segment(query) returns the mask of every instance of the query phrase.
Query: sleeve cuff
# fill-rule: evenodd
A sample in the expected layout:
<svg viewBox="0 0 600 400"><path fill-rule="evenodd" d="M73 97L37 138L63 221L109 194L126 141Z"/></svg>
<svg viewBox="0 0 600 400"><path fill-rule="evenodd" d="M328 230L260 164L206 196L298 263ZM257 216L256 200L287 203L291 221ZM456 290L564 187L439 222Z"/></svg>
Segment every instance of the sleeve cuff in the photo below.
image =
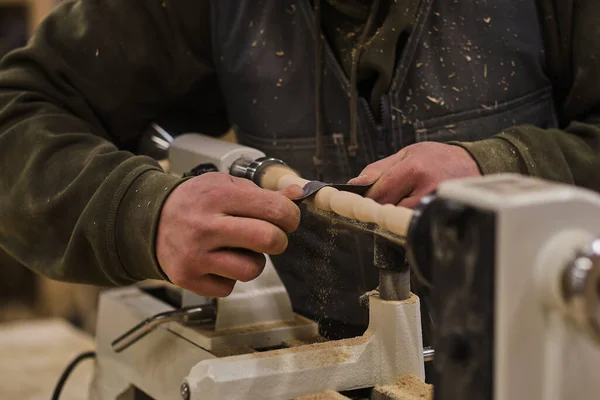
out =
<svg viewBox="0 0 600 400"><path fill-rule="evenodd" d="M116 217L114 230L115 234L114 245L121 266L130 278L135 281L151 279L168 280L161 268L156 257L156 237L159 219L162 207L168 196L176 187L187 179L182 179L155 169L148 169L139 174L131 183L122 196Z"/></svg>
<svg viewBox="0 0 600 400"><path fill-rule="evenodd" d="M468 152L475 160L482 174L486 175L498 173L512 173L527 174L526 167L516 148L508 141L497 136L492 138L474 142L449 142L448 144L460 146Z"/></svg>

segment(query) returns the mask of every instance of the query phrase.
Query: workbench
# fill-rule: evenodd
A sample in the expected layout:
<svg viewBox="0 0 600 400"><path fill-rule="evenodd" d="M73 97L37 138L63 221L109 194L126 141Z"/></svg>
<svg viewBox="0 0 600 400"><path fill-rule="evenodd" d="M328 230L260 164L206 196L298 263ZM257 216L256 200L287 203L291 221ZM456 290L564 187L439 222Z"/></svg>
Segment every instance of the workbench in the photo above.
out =
<svg viewBox="0 0 600 400"><path fill-rule="evenodd" d="M55 385L66 366L80 353L94 349L94 340L90 335L78 330L63 320L56 319L32 320L0 324L0 398L8 400L47 400L51 398ZM88 386L92 377L94 361L90 360L85 360L77 366L69 378L62 392L61 400L83 400L87 398Z"/></svg>

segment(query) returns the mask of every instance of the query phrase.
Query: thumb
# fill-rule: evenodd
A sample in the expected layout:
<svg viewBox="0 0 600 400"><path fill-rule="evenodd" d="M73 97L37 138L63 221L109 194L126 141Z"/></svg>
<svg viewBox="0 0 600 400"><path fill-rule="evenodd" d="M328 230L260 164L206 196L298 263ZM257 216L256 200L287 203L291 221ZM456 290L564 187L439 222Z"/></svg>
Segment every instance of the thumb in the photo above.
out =
<svg viewBox="0 0 600 400"><path fill-rule="evenodd" d="M352 179L347 182L349 184L364 185L371 184L377 181L385 172L393 167L398 161L397 156L398 154L382 159L369 165L363 169L359 176Z"/></svg>

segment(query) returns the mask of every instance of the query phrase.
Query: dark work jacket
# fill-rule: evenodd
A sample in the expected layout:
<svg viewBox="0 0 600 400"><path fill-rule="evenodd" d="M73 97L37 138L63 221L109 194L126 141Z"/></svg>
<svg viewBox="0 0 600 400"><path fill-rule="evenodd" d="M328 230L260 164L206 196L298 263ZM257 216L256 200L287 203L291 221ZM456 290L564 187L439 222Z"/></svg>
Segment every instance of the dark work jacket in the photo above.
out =
<svg viewBox="0 0 600 400"><path fill-rule="evenodd" d="M322 109L326 135L324 181L345 182L369 163L392 154L409 144L422 141L474 141L490 137L505 128L525 123L547 128L557 126L550 81L544 72L545 63L543 39L535 0L482 2L422 0L412 35L398 57L392 84L381 100L381 115L373 116L366 100L361 98L359 104L358 154L355 159L346 152L348 142L350 85L331 49L325 44L323 72ZM315 150L315 39L317 35L309 2L301 0L225 1L212 1L214 58L227 108L241 143L260 149L270 156L282 159L308 179L316 179L316 171L312 161ZM358 296L377 286L377 272L373 265L372 239L364 235L352 234L343 228L331 226L305 212L301 229L290 238L290 246L284 255L275 258L275 264L291 295L296 308L309 316L343 321L355 325L366 324L367 312L359 307Z"/></svg>

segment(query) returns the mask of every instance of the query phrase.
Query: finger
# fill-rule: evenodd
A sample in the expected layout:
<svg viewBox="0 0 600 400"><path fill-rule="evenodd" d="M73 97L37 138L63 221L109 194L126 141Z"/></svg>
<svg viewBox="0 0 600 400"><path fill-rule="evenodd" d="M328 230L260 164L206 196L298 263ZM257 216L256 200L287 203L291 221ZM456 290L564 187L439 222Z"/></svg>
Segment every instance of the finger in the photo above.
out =
<svg viewBox="0 0 600 400"><path fill-rule="evenodd" d="M288 243L288 239L286 233L276 226L268 222L262 220L242 217L224 216L215 220L211 228L212 235L207 239L212 242L213 248L237 248L249 250L258 253L264 253L272 255L277 255L283 253L287 247Z"/></svg>
<svg viewBox="0 0 600 400"><path fill-rule="evenodd" d="M235 177L229 174L225 173L226 177L230 179L233 183L239 186L251 188L259 188L259 186L255 184L252 180L244 178Z"/></svg>
<svg viewBox="0 0 600 400"><path fill-rule="evenodd" d="M233 216L259 219L273 224L288 232L293 232L298 228L300 221L300 209L288 198L281 193L257 188L248 187L233 191L229 196L223 199L222 209L224 213Z"/></svg>
<svg viewBox="0 0 600 400"><path fill-rule="evenodd" d="M347 184L356 185L367 185L371 184L377 180L378 179L379 179L380 174L376 173L374 173L368 174L363 172L362 174L357 177L350 179L347 183Z"/></svg>
<svg viewBox="0 0 600 400"><path fill-rule="evenodd" d="M188 281L183 287L201 296L212 297L217 297L221 298L230 295L237 281L216 275L205 275L193 281Z"/></svg>
<svg viewBox="0 0 600 400"><path fill-rule="evenodd" d="M257 278L263 272L266 262L266 257L261 253L257 253L249 251L239 250L219 250L213 251L207 254L206 259L209 273L238 281L247 282Z"/></svg>
<svg viewBox="0 0 600 400"><path fill-rule="evenodd" d="M404 159L405 155L405 151L401 151L393 155L377 161L365 167L358 177L352 179L347 183L352 184L356 184L363 185L370 184L378 180L382 175L396 164L400 162Z"/></svg>
<svg viewBox="0 0 600 400"><path fill-rule="evenodd" d="M419 204L422 196L414 196L410 196L405 198L400 201L397 205L398 206L405 207L411 209L415 209Z"/></svg>
<svg viewBox="0 0 600 400"><path fill-rule="evenodd" d="M302 188L298 185L291 185L280 191L278 192L281 194L291 200L293 200L302 197L304 193Z"/></svg>
<svg viewBox="0 0 600 400"><path fill-rule="evenodd" d="M371 198L381 204L396 204L406 197L412 192L415 185L415 179L413 169L410 162L407 161L396 164L382 175L373 186L366 194L366 197Z"/></svg>

